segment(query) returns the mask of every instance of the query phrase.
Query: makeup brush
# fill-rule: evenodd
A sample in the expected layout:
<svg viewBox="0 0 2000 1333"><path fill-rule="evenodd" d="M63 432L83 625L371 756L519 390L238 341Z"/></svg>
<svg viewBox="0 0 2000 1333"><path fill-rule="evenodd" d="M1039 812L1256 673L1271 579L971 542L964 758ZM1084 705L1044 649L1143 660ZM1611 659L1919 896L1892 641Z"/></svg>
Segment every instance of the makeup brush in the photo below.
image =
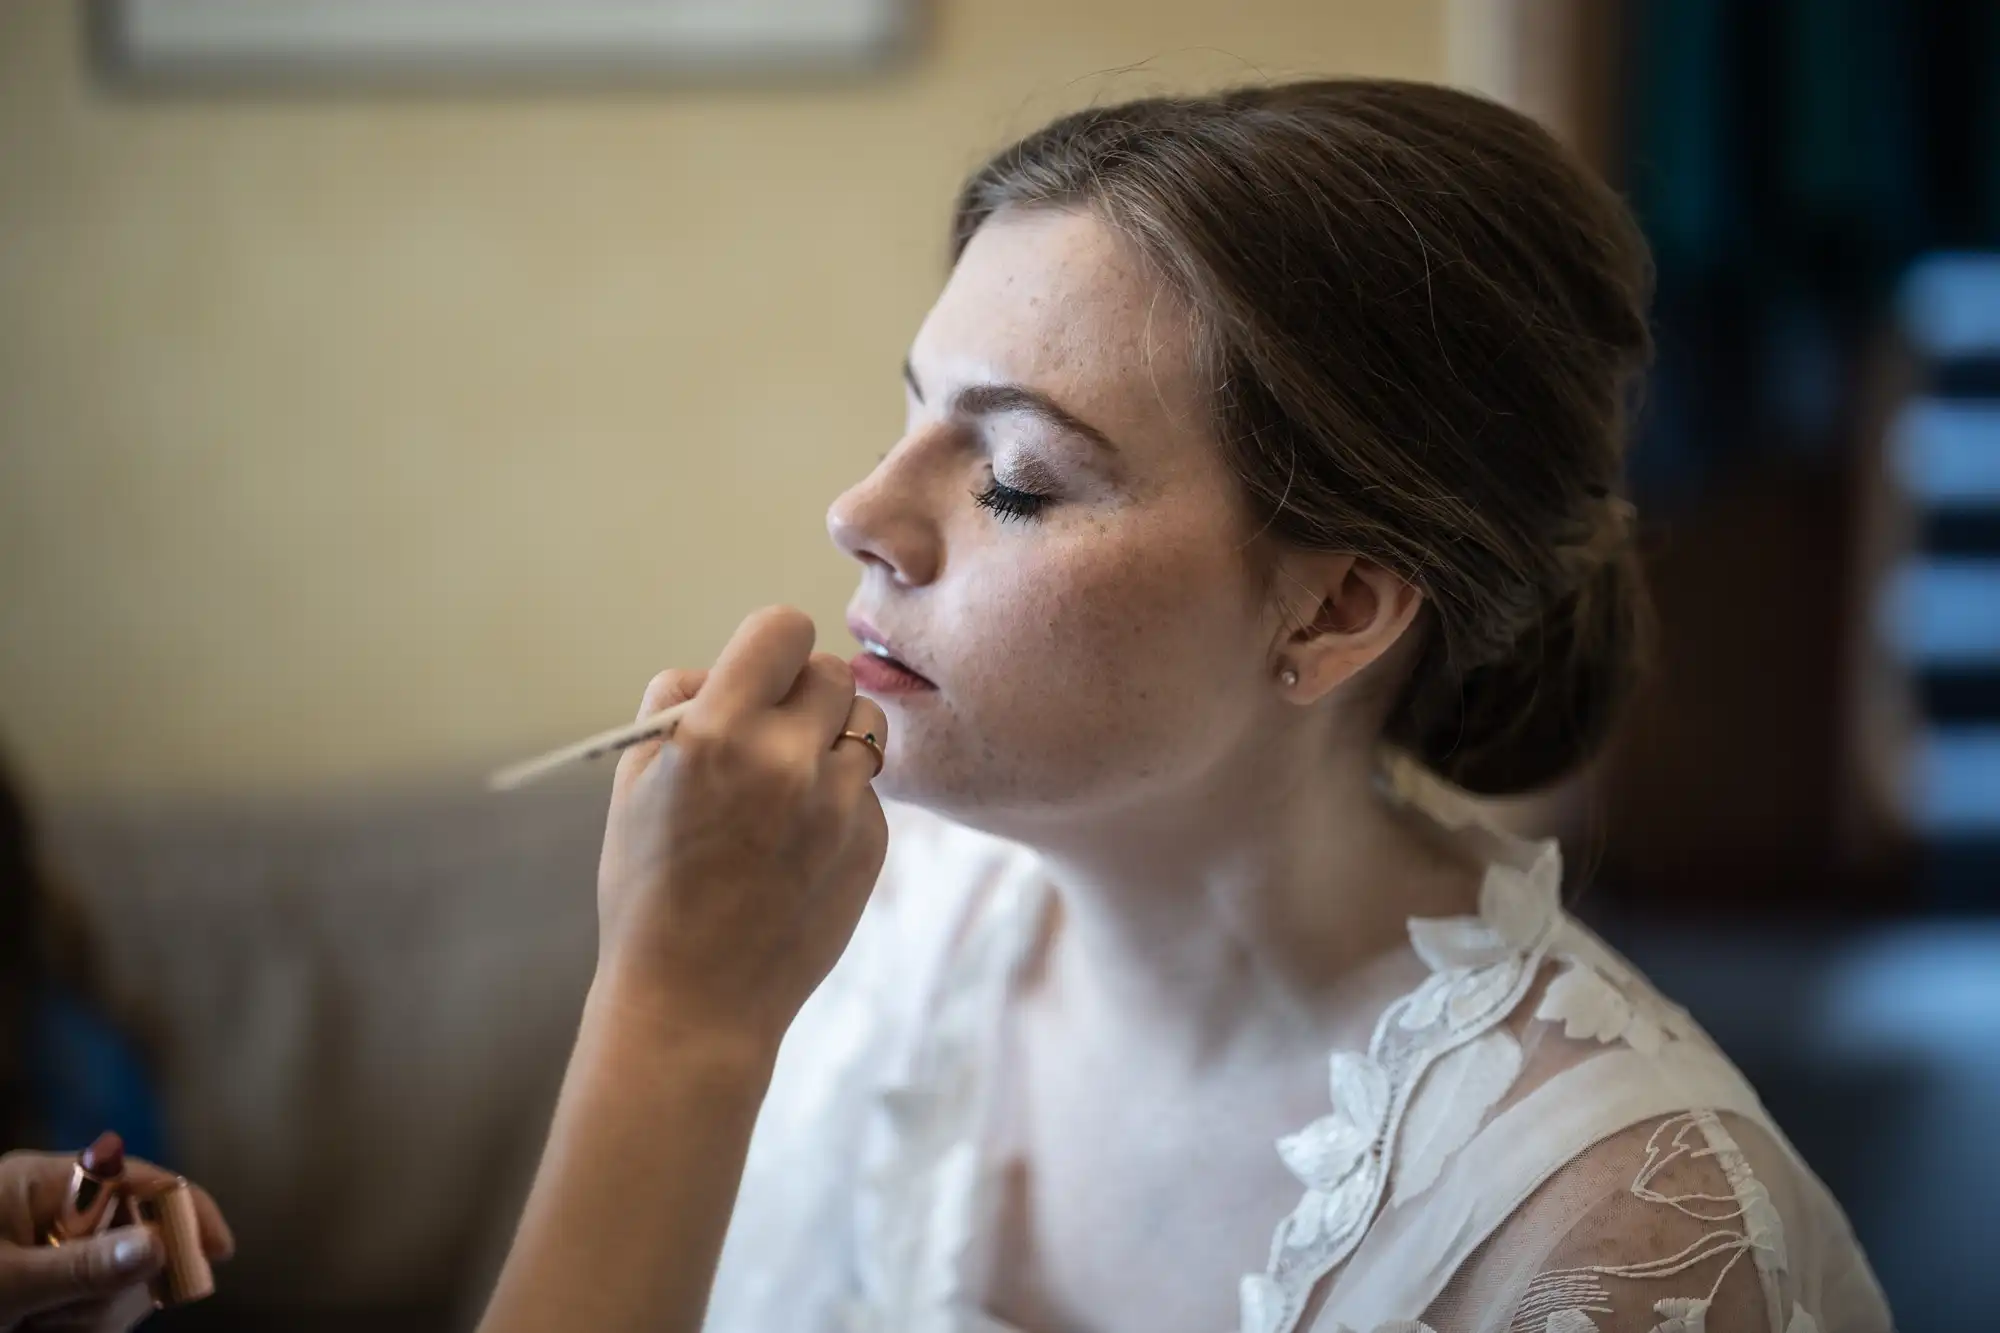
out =
<svg viewBox="0 0 2000 1333"><path fill-rule="evenodd" d="M604 731L532 758L510 765L491 774L487 783L489 790L500 791L516 789L568 765L616 753L649 739L670 739L681 716L693 701L687 700L622 726Z"/></svg>

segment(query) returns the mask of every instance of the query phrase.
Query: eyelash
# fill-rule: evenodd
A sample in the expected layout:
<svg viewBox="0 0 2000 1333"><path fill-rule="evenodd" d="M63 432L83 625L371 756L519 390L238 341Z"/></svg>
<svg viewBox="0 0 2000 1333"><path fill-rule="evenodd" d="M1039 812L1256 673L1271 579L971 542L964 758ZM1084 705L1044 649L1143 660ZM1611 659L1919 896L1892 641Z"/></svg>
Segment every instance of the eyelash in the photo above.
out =
<svg viewBox="0 0 2000 1333"><path fill-rule="evenodd" d="M1009 487L995 480L990 482L984 491L974 492L975 503L993 513L1003 521L1036 519L1051 502L1050 497Z"/></svg>

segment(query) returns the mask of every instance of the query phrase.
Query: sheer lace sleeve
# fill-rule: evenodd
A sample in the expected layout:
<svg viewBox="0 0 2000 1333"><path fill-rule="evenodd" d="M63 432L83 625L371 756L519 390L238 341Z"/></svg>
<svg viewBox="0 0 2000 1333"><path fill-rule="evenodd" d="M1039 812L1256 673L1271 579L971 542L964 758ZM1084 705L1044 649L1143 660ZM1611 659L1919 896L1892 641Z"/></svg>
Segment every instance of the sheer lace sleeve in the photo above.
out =
<svg viewBox="0 0 2000 1333"><path fill-rule="evenodd" d="M1374 1151L1339 1158L1386 1200L1348 1233L1360 1232L1308 1309L1314 1333L1619 1333L1890 1333L1889 1311L1837 1204L1776 1130L1752 1088L1690 1018L1556 904L1559 867L1550 843L1525 872L1490 867L1478 917L1412 922L1411 943L1433 972L1423 986L1385 1012L1369 1049L1389 1110L1354 1122ZM1275 1284L1250 1278L1244 1285L1249 1316L1264 1316ZM1261 1322L1246 1316L1245 1332L1285 1333L1297 1302Z"/></svg>
<svg viewBox="0 0 2000 1333"><path fill-rule="evenodd" d="M1820 1187L1760 1125L1729 1113L1694 1111L1648 1120L1605 1139L1563 1167L1532 1193L1459 1271L1424 1320L1440 1333L1807 1333L1888 1329L1888 1316L1866 1275L1827 1270L1825 1257L1844 1248L1819 1244L1822 1228L1844 1225Z"/></svg>

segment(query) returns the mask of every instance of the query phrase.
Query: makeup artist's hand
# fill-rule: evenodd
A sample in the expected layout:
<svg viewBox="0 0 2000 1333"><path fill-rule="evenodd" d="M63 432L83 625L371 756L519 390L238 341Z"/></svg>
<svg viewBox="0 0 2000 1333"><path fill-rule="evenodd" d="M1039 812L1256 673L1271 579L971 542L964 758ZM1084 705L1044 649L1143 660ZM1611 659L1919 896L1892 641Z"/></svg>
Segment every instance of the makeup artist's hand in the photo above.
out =
<svg viewBox="0 0 2000 1333"><path fill-rule="evenodd" d="M154 1311L144 1283L161 1269L165 1256L157 1240L142 1226L117 1227L99 1236L69 1241L56 1248L39 1243L54 1221L69 1186L75 1155L19 1151L0 1156L0 1333L51 1330L100 1333L128 1329ZM212 1260L227 1259L234 1251L234 1240L214 1200L197 1186L194 1193L204 1249ZM143 1161L125 1158L126 1179L133 1185L171 1181L174 1175Z"/></svg>
<svg viewBox="0 0 2000 1333"><path fill-rule="evenodd" d="M838 739L844 731L872 734L887 745L887 721L875 702L857 695L850 666L832 654L813 652L815 628L806 614L772 607L747 617L710 671L665 671L647 688L640 715L694 698L671 742L635 748L624 755L617 770L599 873L600 983L665 1005L674 1022L746 1036L773 1051L797 1012L844 950L880 870L888 838L883 813L871 787L876 757L863 742Z"/></svg>

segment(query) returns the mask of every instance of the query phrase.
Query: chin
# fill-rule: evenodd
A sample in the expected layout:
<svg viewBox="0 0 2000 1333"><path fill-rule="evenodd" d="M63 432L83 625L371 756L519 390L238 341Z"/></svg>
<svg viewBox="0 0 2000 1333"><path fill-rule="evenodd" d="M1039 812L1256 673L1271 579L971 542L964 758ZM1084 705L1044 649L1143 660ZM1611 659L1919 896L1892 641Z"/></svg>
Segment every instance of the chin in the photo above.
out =
<svg viewBox="0 0 2000 1333"><path fill-rule="evenodd" d="M1024 830L1067 824L1118 805L1131 791L1127 773L1099 747L1064 753L1037 752L1013 727L978 725L948 708L910 707L905 700L883 699L891 733L887 760L873 787L881 799L919 808L964 826L1003 837L1017 837Z"/></svg>
<svg viewBox="0 0 2000 1333"><path fill-rule="evenodd" d="M921 809L960 824L977 827L978 811L991 808L991 803L963 781L947 780L937 764L926 761L935 757L898 753L892 736L891 752L882 772L874 781L873 788L879 799Z"/></svg>
<svg viewBox="0 0 2000 1333"><path fill-rule="evenodd" d="M922 765L908 763L892 753L872 786L880 799L920 808L957 820L959 808L969 804L963 793L954 792L949 785L927 780Z"/></svg>
<svg viewBox="0 0 2000 1333"><path fill-rule="evenodd" d="M892 759L874 785L879 799L922 810L972 830L1001 838L1018 840L1031 829L1044 828L1057 812L1071 810L1071 802L1050 800L1024 790L1024 783L996 784L989 773L966 773L953 764L933 768L920 762L900 767Z"/></svg>

